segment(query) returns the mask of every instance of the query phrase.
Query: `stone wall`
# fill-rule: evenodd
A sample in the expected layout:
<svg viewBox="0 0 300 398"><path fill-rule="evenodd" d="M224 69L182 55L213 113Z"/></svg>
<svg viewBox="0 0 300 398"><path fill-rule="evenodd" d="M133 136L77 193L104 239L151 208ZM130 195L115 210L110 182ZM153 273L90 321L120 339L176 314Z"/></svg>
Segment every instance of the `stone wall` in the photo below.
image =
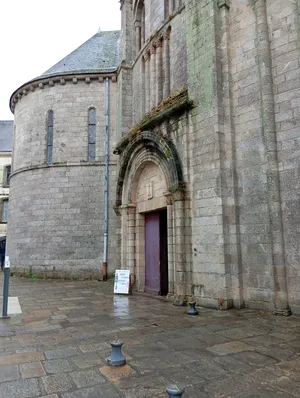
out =
<svg viewBox="0 0 300 398"><path fill-rule="evenodd" d="M8 200L9 198L9 185L8 187L6 180L5 182L5 177L3 174L5 171L5 167L11 164L11 153L1 153L0 151L0 236L6 235L7 229L7 224L6 222L2 222L3 200Z"/></svg>
<svg viewBox="0 0 300 398"><path fill-rule="evenodd" d="M53 87L47 86L30 93L16 104L15 121L16 128L14 144L15 152L11 182L11 199L9 211L8 252L13 266L21 272L28 272L31 266L33 273L59 277L100 277L103 259L105 155L105 83L80 81L76 83L57 84ZM116 143L116 83L110 82L110 191L109 203L115 203L116 156L111 153ZM96 162L88 162L88 110L91 106L96 108ZM54 113L53 164L46 164L46 140L47 130L46 126L47 112L51 109ZM109 209L109 234L108 271L110 275L115 270L115 242L111 234L115 228L115 220L112 205Z"/></svg>

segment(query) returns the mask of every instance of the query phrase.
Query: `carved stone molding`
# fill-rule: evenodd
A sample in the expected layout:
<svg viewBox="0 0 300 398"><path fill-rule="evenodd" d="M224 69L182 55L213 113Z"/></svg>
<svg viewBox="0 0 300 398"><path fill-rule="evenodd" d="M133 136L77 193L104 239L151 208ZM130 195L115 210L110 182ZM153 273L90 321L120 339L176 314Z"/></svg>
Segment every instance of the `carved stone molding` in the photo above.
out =
<svg viewBox="0 0 300 398"><path fill-rule="evenodd" d="M218 0L218 6L220 10L222 7L226 7L228 10L230 7L230 0Z"/></svg>
<svg viewBox="0 0 300 398"><path fill-rule="evenodd" d="M88 84L94 81L98 81L101 83L103 83L107 77L113 82L117 82L117 77L115 73L111 73L103 74L99 76L100 73L95 73L91 74L76 74L76 76L72 75L56 76L51 76L43 78L39 78L28 83L27 83L16 90L12 95L10 101L10 108L12 112L14 112L15 106L22 98L22 97L30 94L30 92L33 92L37 89L43 89L47 86L53 88L57 83L63 85L71 83L76 84L80 82L84 82Z"/></svg>
<svg viewBox="0 0 300 398"><path fill-rule="evenodd" d="M136 206L132 204L128 204L127 207L127 213L128 215L132 214L136 214Z"/></svg>
<svg viewBox="0 0 300 398"><path fill-rule="evenodd" d="M180 190L179 190L172 192L172 197L175 203L176 200L177 201L184 201L185 199L185 192Z"/></svg>
<svg viewBox="0 0 300 398"><path fill-rule="evenodd" d="M166 204L169 205L173 205L174 202L172 194L168 191L169 192L164 192L163 194L166 198Z"/></svg>
<svg viewBox="0 0 300 398"><path fill-rule="evenodd" d="M156 48L153 42L152 45L150 48L150 55L152 55L156 53Z"/></svg>
<svg viewBox="0 0 300 398"><path fill-rule="evenodd" d="M160 38L158 39L154 42L154 46L157 48L162 47L162 41Z"/></svg>

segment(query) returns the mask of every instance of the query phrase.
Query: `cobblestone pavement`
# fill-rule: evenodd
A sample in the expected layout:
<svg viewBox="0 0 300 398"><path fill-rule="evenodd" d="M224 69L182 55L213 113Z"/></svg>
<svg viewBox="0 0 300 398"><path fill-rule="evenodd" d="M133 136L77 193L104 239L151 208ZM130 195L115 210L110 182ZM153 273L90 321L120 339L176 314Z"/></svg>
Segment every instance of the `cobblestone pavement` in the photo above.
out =
<svg viewBox="0 0 300 398"><path fill-rule="evenodd" d="M173 383L181 383L187 388L183 398L220 397L300 397L300 318L293 316L285 318L257 311L228 311L202 310L197 318L186 315L186 308L176 307L164 301L139 295L127 297L112 295L112 283L89 281L36 281L12 277L9 295L18 296L24 314L14 316L9 320L0 320L0 398L46 397L51 398L115 398L119 397L136 398L167 398L166 385ZM117 338L124 341L123 351L128 361L127 365L119 368L108 367L105 359L111 352L109 341ZM0 291L2 296L2 279Z"/></svg>

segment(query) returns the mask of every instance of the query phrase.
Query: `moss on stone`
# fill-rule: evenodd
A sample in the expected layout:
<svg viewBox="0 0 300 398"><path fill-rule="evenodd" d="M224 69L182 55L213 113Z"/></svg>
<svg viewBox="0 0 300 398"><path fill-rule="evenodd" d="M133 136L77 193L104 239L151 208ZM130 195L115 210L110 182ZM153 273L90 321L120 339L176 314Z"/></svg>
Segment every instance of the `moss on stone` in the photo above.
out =
<svg viewBox="0 0 300 398"><path fill-rule="evenodd" d="M186 88L181 90L174 93L169 97L163 100L158 106L153 108L150 113L146 114L143 119L134 126L131 129L122 139L119 143L114 151L115 154L119 154L128 144L136 135L148 129L152 129L156 126L160 124L164 121L170 118L183 113L187 110L193 107L193 102L188 99L188 92Z"/></svg>

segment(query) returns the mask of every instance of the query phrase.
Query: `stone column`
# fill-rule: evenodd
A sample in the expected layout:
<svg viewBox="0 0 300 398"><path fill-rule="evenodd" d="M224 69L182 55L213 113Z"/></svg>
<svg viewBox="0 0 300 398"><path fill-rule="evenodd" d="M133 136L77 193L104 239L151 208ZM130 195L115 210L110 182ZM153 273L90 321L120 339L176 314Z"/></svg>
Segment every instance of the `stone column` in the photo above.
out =
<svg viewBox="0 0 300 398"><path fill-rule="evenodd" d="M156 43L156 80L157 78L156 85L156 104L160 103L162 101L163 97L162 78L162 42L163 41L159 40Z"/></svg>
<svg viewBox="0 0 300 398"><path fill-rule="evenodd" d="M150 50L150 111L156 104L156 50L154 46L152 46Z"/></svg>
<svg viewBox="0 0 300 398"><path fill-rule="evenodd" d="M174 296L175 292L175 288L174 283L175 279L175 275L174 252L174 243L173 239L174 239L173 235L174 231L173 226L173 199L171 193L168 192L164 194L166 196L167 212L167 222L168 244L168 270L169 294L171 297Z"/></svg>
<svg viewBox="0 0 300 398"><path fill-rule="evenodd" d="M218 47L218 62L220 66L219 70L221 74L222 88L219 92L220 109L219 113L221 121L219 125L219 137L222 203L223 218L225 275L226 293L223 308L229 308L233 305L236 309L244 306L243 288L243 274L241 254L240 233L240 224L237 210L238 206L238 186L236 172L236 161L235 126L233 120L233 94L231 69L229 25L230 11L228 0L218 0L219 14L219 18L215 24L219 26Z"/></svg>
<svg viewBox="0 0 300 398"><path fill-rule="evenodd" d="M144 57L140 57L140 72L142 84L141 85L141 106L140 119L142 119L145 113L145 103L146 99L145 90L146 90L145 85L145 62Z"/></svg>
<svg viewBox="0 0 300 398"><path fill-rule="evenodd" d="M136 21L135 24L135 28L136 44L136 55L138 55L138 54L141 49L141 44L142 40L141 33L141 22Z"/></svg>
<svg viewBox="0 0 300 398"><path fill-rule="evenodd" d="M183 300L186 295L186 287L187 279L186 281L185 258L185 246L184 223L184 192L178 191L173 193L174 207L174 216L175 226L174 233L175 255L175 293L179 300Z"/></svg>
<svg viewBox="0 0 300 398"><path fill-rule="evenodd" d="M145 219L144 214L139 214L141 213L136 212L136 223L135 227L136 231L136 252L135 250L136 256L136 287L138 291L144 291L145 287Z"/></svg>
<svg viewBox="0 0 300 398"><path fill-rule="evenodd" d="M170 93L170 43L169 45L170 34L168 30L164 35L163 38L164 38L163 43L163 63L164 67L163 74L163 98L165 98L169 97Z"/></svg>
<svg viewBox="0 0 300 398"><path fill-rule="evenodd" d="M273 81L272 76L272 63L267 15L266 0L254 0L255 4L257 45L258 61L261 90L261 98L262 140L265 147L267 183L266 181L267 195L267 200L270 224L270 238L274 284L274 312L278 314L289 315L290 311L288 301L285 258L283 236L283 226L281 205L279 173L278 169L277 146L274 106Z"/></svg>
<svg viewBox="0 0 300 398"><path fill-rule="evenodd" d="M147 114L150 110L150 56L148 52L144 55L145 69L145 94L144 92L145 100L145 111Z"/></svg>
<svg viewBox="0 0 300 398"><path fill-rule="evenodd" d="M173 6L174 0L169 0L169 15L173 15L172 14L174 10L174 7Z"/></svg>
<svg viewBox="0 0 300 398"><path fill-rule="evenodd" d="M120 268L122 263L121 260L121 251L122 233L122 214L121 210L119 206L114 206L114 210L116 215L116 268L118 269Z"/></svg>
<svg viewBox="0 0 300 398"><path fill-rule="evenodd" d="M133 277L135 274L135 226L136 210L136 206L130 203L127 207L128 220L127 239L127 266L126 268L130 270L130 273Z"/></svg>
<svg viewBox="0 0 300 398"><path fill-rule="evenodd" d="M121 240L120 257L120 261L121 269L127 269L127 240L128 232L127 234L128 225L128 221L127 206L120 206L119 209L121 220L121 226L120 224L121 232Z"/></svg>

